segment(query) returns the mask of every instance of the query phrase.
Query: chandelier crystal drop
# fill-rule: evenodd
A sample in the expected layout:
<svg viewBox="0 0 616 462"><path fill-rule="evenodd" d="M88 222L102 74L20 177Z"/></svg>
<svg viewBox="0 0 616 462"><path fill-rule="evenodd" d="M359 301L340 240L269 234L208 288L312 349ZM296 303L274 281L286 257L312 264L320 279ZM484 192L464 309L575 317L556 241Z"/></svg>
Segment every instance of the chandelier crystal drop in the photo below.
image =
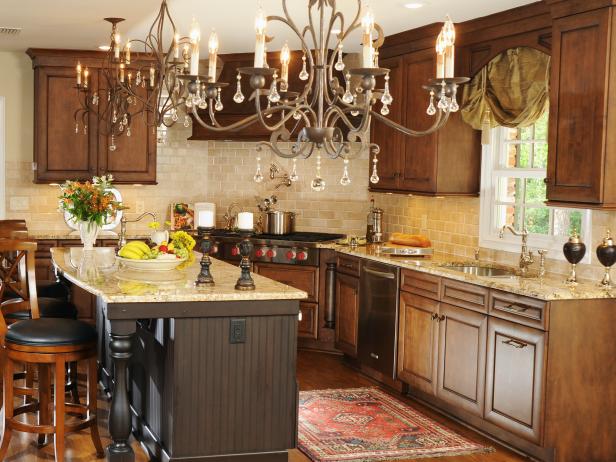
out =
<svg viewBox="0 0 616 462"><path fill-rule="evenodd" d="M255 41L253 67L239 67L232 100L236 104L246 103L241 81L245 76L250 87L254 113L226 126L217 120L217 113L223 110L221 93L233 82L218 82L216 65L221 42L213 29L208 40L209 62L207 76L199 73L201 30L194 18L189 34L183 37L177 29L169 11L167 0L163 0L156 18L144 39L122 41L118 25L123 18L105 18L111 25L110 48L106 55L101 88L96 90L89 86L89 70L77 64L77 86L82 104L75 116L77 133L96 104L103 135L110 137L109 150L116 150L115 138L127 134L133 123L144 120L153 127L171 127L182 116L192 116L193 122L213 132L234 132L259 123L271 133L269 140L257 143L257 154L265 150L285 159L305 159L317 152L317 173L311 184L312 190L321 191L326 187L321 172L321 156L345 161L341 184L349 184L348 161L367 152L373 163L370 182L379 182L377 170L379 146L370 141L371 123L376 121L411 137L428 136L444 127L451 113L458 111L457 91L469 78L454 77L455 26L448 16L436 41L436 76L425 84L430 98L426 113L433 118L431 126L420 131L408 128L388 118L395 101L391 92L390 69L379 67L379 51L384 42L384 31L376 21L372 9L362 0L350 0L355 10L349 22L338 8L336 0L305 0L309 20L307 24L298 23L290 13L289 0L281 0L281 14L267 15L259 6L254 24ZM268 64L268 53L273 37L268 35L268 26L281 23L289 33L280 51L279 69ZM354 59L346 60L343 51L356 32L361 35L361 48ZM298 80L289 77L289 62L300 53L302 62ZM259 160L254 181L264 181ZM288 43L299 43L296 55L290 49ZM360 61L352 67L347 63Z"/></svg>

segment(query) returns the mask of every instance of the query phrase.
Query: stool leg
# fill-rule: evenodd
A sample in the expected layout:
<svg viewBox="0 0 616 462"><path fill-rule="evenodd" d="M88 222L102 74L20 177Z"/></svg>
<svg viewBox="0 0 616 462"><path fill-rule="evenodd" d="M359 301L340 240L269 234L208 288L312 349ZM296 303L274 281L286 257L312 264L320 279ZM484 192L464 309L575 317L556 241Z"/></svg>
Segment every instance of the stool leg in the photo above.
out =
<svg viewBox="0 0 616 462"><path fill-rule="evenodd" d="M69 383L71 396L74 404L80 404L78 389L78 377L77 362L69 362L68 365L68 378L69 376L68 383Z"/></svg>
<svg viewBox="0 0 616 462"><path fill-rule="evenodd" d="M55 455L56 462L64 462L65 436L65 395L62 391L65 386L65 364L63 356L61 355L56 359L55 370L55 433L54 437Z"/></svg>
<svg viewBox="0 0 616 462"><path fill-rule="evenodd" d="M12 434L10 423L13 417L14 407L13 398L14 400L13 391L13 373L14 365L12 360L5 356L3 373L4 379L4 386L3 390L4 396L4 411L5 415L4 422L4 433L0 447L0 461L3 461L6 455Z"/></svg>
<svg viewBox="0 0 616 462"><path fill-rule="evenodd" d="M34 366L31 364L25 364L25 387L29 389L34 389ZM25 394L24 399L24 404L30 403L34 401L33 397Z"/></svg>
<svg viewBox="0 0 616 462"><path fill-rule="evenodd" d="M91 437L96 450L96 454L98 458L104 457L105 453L101 442L96 419L97 411L97 387L98 379L97 375L98 371L97 358L93 357L88 360L88 376L87 380L88 396L88 417L95 416L91 428Z"/></svg>
<svg viewBox="0 0 616 462"><path fill-rule="evenodd" d="M51 417L49 411L49 405L51 398L51 390L50 369L48 364L39 364L39 385L38 389L39 403L39 425L47 425L51 423ZM47 444L47 434L38 434L38 444L39 448Z"/></svg>

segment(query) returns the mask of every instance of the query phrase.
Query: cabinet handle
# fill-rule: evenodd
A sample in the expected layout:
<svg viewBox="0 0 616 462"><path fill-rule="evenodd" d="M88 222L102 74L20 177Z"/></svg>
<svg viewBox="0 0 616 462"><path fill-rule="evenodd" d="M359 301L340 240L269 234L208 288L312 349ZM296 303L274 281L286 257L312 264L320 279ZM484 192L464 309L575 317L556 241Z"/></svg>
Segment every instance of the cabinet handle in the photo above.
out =
<svg viewBox="0 0 616 462"><path fill-rule="evenodd" d="M432 320L437 320L439 316L438 315L437 313L433 313L431 317Z"/></svg>
<svg viewBox="0 0 616 462"><path fill-rule="evenodd" d="M372 275L376 277L387 279L395 279L396 275L392 273L388 273L374 270L365 267L364 270L367 273Z"/></svg>
<svg viewBox="0 0 616 462"><path fill-rule="evenodd" d="M378 355L374 353L370 353L370 355L373 359L377 359L377 360L379 359L379 355Z"/></svg>
<svg viewBox="0 0 616 462"><path fill-rule="evenodd" d="M507 339L509 340L503 340L502 343L508 345L512 346L516 348L520 349L524 348L528 346L528 344L518 341L511 339Z"/></svg>
<svg viewBox="0 0 616 462"><path fill-rule="evenodd" d="M518 312L524 312L528 311L529 307L525 306L521 306L516 304L517 303L511 303L504 308L507 309Z"/></svg>
<svg viewBox="0 0 616 462"><path fill-rule="evenodd" d="M442 316L438 317L438 322L441 322L446 320L446 316L444 315L440 315Z"/></svg>
<svg viewBox="0 0 616 462"><path fill-rule="evenodd" d="M544 177L544 182L545 184L549 184L550 182L550 178L546 177L545 179Z"/></svg>

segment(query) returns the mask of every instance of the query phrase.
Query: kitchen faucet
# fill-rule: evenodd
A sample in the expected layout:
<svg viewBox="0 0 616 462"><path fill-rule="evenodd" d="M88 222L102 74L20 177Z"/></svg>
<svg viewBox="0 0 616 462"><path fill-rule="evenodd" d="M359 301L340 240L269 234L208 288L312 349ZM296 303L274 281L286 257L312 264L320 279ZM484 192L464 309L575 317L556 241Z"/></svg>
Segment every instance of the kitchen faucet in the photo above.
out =
<svg viewBox="0 0 616 462"><path fill-rule="evenodd" d="M129 221L124 214L120 220L121 225L118 243L118 250L125 246L127 242L126 235L126 224L129 222L138 222L146 216L151 216L153 219L153 221L158 221L157 214L153 212L144 212L135 219Z"/></svg>
<svg viewBox="0 0 616 462"><path fill-rule="evenodd" d="M519 266L522 277L526 277L528 272L528 267L534 263L534 257L532 252L528 250L527 239L528 241L528 230L524 227L521 232L516 231L513 227L509 225L504 225L501 229L499 233L499 238L503 238L506 230L509 230L513 235L522 237L522 243L521 252L519 260Z"/></svg>

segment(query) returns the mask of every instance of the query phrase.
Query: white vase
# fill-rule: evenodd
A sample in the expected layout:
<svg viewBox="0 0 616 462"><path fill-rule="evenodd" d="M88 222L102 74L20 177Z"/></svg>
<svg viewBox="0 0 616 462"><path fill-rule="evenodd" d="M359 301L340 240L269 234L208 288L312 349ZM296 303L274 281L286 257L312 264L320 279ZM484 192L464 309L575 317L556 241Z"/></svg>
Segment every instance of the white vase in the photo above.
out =
<svg viewBox="0 0 616 462"><path fill-rule="evenodd" d="M83 245L84 250L93 250L100 229L99 225L95 222L89 221L80 221L78 225L81 241Z"/></svg>

